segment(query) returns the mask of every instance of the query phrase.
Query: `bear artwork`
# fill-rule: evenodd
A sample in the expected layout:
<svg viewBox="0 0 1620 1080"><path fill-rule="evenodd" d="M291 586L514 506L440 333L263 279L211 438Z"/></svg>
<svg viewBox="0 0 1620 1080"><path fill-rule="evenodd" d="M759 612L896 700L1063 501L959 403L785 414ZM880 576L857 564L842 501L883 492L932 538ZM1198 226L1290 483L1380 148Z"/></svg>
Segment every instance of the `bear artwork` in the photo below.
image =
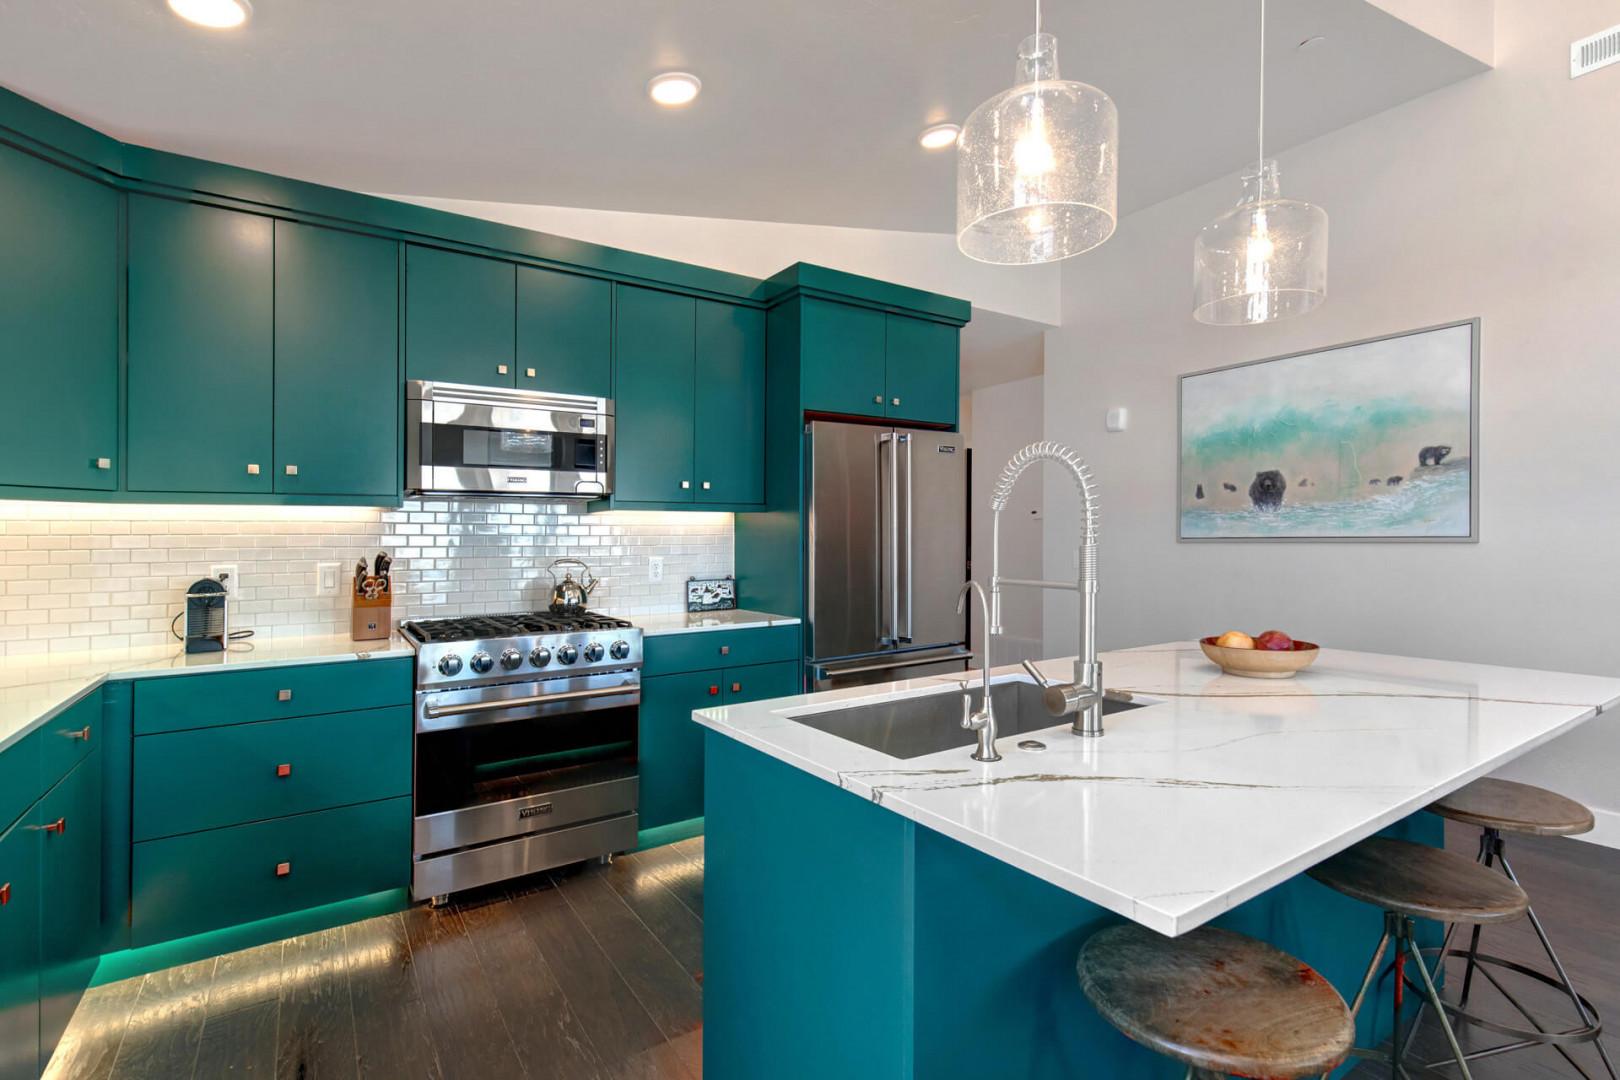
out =
<svg viewBox="0 0 1620 1080"><path fill-rule="evenodd" d="M1419 454L1418 463L1420 467L1433 465L1438 467L1452 451L1452 447L1447 445L1437 445L1422 448Z"/></svg>
<svg viewBox="0 0 1620 1080"><path fill-rule="evenodd" d="M1260 510L1275 510L1281 507L1287 483L1279 470L1266 470L1257 472L1248 492L1253 506Z"/></svg>

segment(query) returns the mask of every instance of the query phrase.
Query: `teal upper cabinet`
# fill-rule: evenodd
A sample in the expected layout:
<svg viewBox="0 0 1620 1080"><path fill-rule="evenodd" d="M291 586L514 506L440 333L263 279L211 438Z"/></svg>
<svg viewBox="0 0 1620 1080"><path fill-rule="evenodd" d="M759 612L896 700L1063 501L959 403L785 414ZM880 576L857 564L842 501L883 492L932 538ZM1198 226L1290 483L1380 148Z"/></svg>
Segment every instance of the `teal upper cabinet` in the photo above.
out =
<svg viewBox="0 0 1620 1080"><path fill-rule="evenodd" d="M806 297L801 304L801 339L802 401L805 411L880 417L887 415L885 364L886 315L881 311Z"/></svg>
<svg viewBox="0 0 1620 1080"><path fill-rule="evenodd" d="M614 384L615 412L615 502L691 503L694 489L693 458L695 431L694 402L695 355L694 350L695 302L692 298L645 288L617 286Z"/></svg>
<svg viewBox="0 0 1620 1080"><path fill-rule="evenodd" d="M406 262L406 371L409 379L504 387L515 386L516 267L513 263L408 244Z"/></svg>
<svg viewBox="0 0 1620 1080"><path fill-rule="evenodd" d="M398 307L398 242L279 220L275 224L274 489L285 494L398 498L400 482Z"/></svg>
<svg viewBox="0 0 1620 1080"><path fill-rule="evenodd" d="M705 300L696 301L695 322L696 374L695 413L695 501L712 504L761 504L764 500L765 313L761 310Z"/></svg>
<svg viewBox="0 0 1620 1080"><path fill-rule="evenodd" d="M135 492L270 493L272 489L274 225L269 217L133 194L129 199L128 280L128 488Z"/></svg>
<svg viewBox="0 0 1620 1080"><path fill-rule="evenodd" d="M959 329L954 325L890 314L886 323L886 415L893 419L955 425L957 419L959 400Z"/></svg>
<svg viewBox="0 0 1620 1080"><path fill-rule="evenodd" d="M40 833L35 814L30 814L0 833L0 915L0 1080L36 1080L40 1073L39 975L41 906L40 889Z"/></svg>
<svg viewBox="0 0 1620 1080"><path fill-rule="evenodd" d="M607 280L527 266L517 267L516 382L517 388L600 397L611 395L612 327L612 284Z"/></svg>
<svg viewBox="0 0 1620 1080"><path fill-rule="evenodd" d="M118 484L118 192L9 147L0 147L0 324L5 351L7 420L0 428L0 485L111 490Z"/></svg>

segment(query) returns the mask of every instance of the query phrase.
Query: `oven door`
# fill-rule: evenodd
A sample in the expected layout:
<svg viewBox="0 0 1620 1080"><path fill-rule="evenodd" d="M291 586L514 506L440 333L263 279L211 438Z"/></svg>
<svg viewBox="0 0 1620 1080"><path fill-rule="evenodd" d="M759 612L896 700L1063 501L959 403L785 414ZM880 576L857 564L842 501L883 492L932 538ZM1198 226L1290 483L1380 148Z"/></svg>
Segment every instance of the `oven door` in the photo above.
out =
<svg viewBox="0 0 1620 1080"><path fill-rule="evenodd" d="M438 385L429 396L409 399L408 421L411 431L407 468L409 485L414 492L527 494L582 498L611 495L613 483L613 417L607 400L457 387L453 393Z"/></svg>

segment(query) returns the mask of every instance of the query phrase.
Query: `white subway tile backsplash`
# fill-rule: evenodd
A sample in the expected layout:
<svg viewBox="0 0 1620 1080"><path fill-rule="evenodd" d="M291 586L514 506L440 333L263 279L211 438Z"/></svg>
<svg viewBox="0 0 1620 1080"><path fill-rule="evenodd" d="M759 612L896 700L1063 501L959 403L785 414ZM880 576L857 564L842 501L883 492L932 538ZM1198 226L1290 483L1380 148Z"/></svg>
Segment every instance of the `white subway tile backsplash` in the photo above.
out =
<svg viewBox="0 0 1620 1080"><path fill-rule="evenodd" d="M357 561L385 549L394 557L395 618L446 616L542 608L549 598L548 564L559 557L583 558L603 583L593 592L592 607L649 612L681 610L686 577L730 574L734 566L731 514L584 513L566 504L437 499L407 502L399 511L353 508L160 507L0 502L0 656L162 644L189 585L220 562L237 564L239 597L232 610L233 625L268 635L347 634L351 623L349 594L315 597L317 562L337 562L345 582ZM663 581L647 582L647 558L656 554L665 559Z"/></svg>

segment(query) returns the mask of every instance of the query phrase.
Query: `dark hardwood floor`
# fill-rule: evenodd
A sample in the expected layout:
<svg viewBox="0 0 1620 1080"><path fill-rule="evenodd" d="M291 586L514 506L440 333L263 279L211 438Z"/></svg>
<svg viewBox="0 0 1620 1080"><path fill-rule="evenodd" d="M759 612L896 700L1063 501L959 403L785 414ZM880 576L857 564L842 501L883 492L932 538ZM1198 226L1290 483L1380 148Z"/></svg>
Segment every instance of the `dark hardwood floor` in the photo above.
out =
<svg viewBox="0 0 1620 1080"><path fill-rule="evenodd" d="M422 907L97 988L86 996L48 1075L55 1080L181 1080L250 1075L302 1080L363 1077L483 1080L511 1078L699 1080L701 1072L703 841L696 839L525 882L522 888L473 893L442 911ZM1507 850L1574 979L1601 1012L1620 1019L1620 851L1566 839L1512 838ZM1477 1062L1472 1071L1478 1080L1577 1076L1553 1049L1538 1048ZM1527 923L1487 930L1482 946L1497 955L1539 965L1539 948ZM1424 1025L1415 1050L1432 1061L1444 1048L1432 1019ZM1570 1009L1551 993L1524 992L1555 1018L1570 1018ZM1476 834L1458 827L1447 834L1450 847L1472 853ZM1591 1046L1571 1051L1591 1076L1603 1075ZM1474 1000L1496 1016L1505 1009L1485 986ZM1463 1030L1469 1048L1490 1046L1495 1037ZM1612 1057L1620 1061L1620 1038L1604 1035ZM1388 1075L1365 1064L1356 1076Z"/></svg>
<svg viewBox="0 0 1620 1080"><path fill-rule="evenodd" d="M701 1073L701 937L703 842L700 838L524 881L522 888L473 891L440 911L425 906L96 988L87 994L47 1075L55 1080L177 1080L249 1075L291 1080L354 1078L445 1080L652 1080L699 1080Z"/></svg>

